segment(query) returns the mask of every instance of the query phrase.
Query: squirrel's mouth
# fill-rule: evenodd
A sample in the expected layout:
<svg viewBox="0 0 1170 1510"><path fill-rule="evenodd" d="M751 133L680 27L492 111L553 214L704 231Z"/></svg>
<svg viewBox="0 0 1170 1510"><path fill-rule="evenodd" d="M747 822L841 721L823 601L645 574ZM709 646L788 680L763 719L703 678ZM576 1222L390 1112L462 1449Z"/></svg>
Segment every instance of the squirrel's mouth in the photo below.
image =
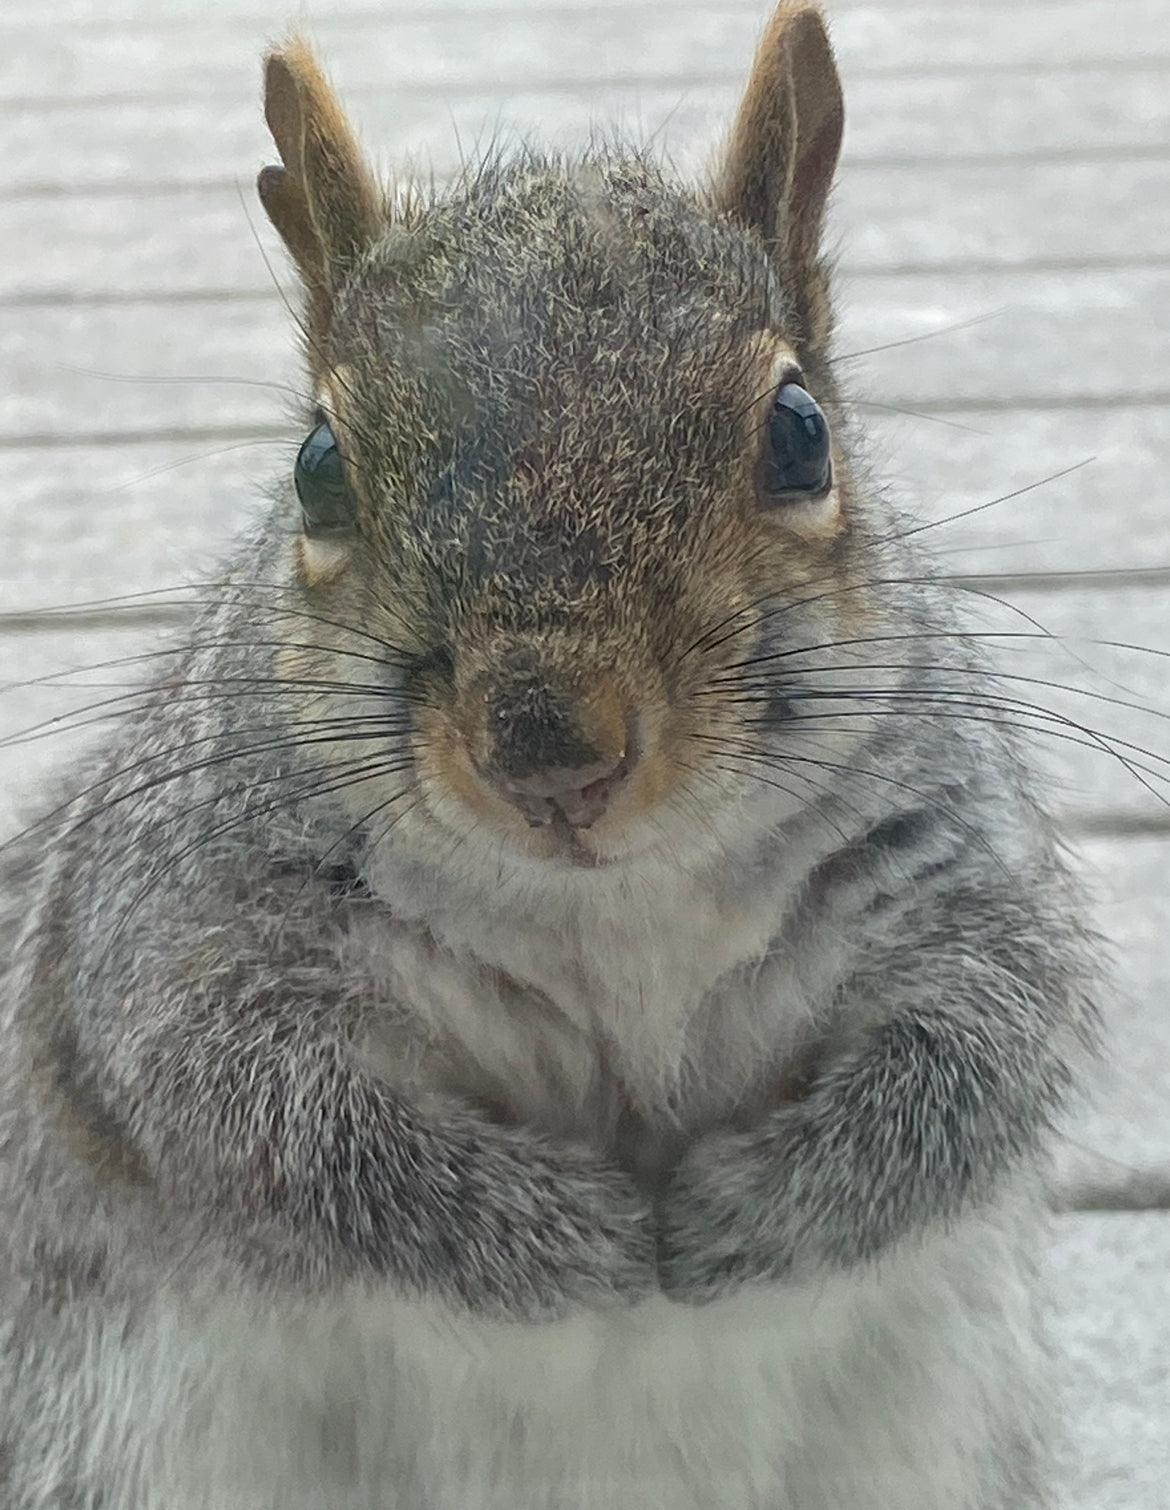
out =
<svg viewBox="0 0 1170 1510"><path fill-rule="evenodd" d="M592 827L609 809L628 779L637 762L636 743L631 733L617 758L603 758L581 767L539 769L522 779L489 775L489 779L511 805L515 807L531 828L550 828L558 838L567 834L571 838Z"/></svg>

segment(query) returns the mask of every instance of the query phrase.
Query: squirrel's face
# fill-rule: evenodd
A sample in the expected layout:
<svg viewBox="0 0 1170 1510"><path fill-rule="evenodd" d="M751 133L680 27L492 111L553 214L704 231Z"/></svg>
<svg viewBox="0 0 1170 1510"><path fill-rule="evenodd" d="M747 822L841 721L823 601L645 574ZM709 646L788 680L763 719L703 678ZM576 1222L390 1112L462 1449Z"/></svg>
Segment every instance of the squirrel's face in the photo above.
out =
<svg viewBox="0 0 1170 1510"><path fill-rule="evenodd" d="M310 59L296 50L269 60L269 118L288 167L260 184L266 204L305 272L310 291L308 339L319 404L295 474L305 525L296 549L298 581L322 634L321 651L291 650L287 663L354 684L355 717L367 742L379 702L403 706L392 783L414 793L415 818L530 856L592 865L678 841L683 829L719 830L747 800L789 813L816 789L793 761L847 758L862 720L815 721L812 736L798 729L801 697L830 697L849 652L823 650L866 639L866 594L855 589L871 571L828 365L825 275L814 248L840 130L839 102L783 146L756 120L763 90L800 117L762 53L718 200L682 193L642 157L613 154L570 165L533 158L476 169L447 199L390 213L359 165ZM792 20L784 17L773 46L791 74ZM315 136L330 132L327 180L311 163ZM800 45L828 57L819 23ZM794 154L786 167L762 161L772 150Z"/></svg>

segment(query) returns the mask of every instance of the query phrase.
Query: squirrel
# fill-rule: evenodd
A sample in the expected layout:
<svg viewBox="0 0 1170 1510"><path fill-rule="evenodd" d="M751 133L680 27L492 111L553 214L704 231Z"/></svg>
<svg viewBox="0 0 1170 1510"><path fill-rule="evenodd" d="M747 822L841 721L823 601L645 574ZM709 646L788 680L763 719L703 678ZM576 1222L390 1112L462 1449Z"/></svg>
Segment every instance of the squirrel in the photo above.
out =
<svg viewBox="0 0 1170 1510"><path fill-rule="evenodd" d="M683 187L647 152L605 143L570 159L528 148L470 165L448 189L390 192L369 169L313 51L297 35L265 58L265 112L281 162L260 172L259 196L303 283L303 349L311 385L297 458L175 655L59 810L17 840L8 871L0 1040L0 1500L6 1510L1016 1510L1051 1504L1052 1425L1038 1272L1050 1133L1095 1051L1098 953L1007 703L912 527L872 479L833 368L830 266L821 243L844 117L825 21L810 0L784 0L768 25L722 159L705 185Z"/></svg>

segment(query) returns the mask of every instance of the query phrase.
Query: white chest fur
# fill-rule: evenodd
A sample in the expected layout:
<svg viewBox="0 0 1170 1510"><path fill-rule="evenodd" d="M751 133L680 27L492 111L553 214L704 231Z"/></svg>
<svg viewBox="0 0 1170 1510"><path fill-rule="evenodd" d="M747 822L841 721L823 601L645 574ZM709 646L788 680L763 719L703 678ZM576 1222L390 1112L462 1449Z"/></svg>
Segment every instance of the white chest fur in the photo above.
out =
<svg viewBox="0 0 1170 1510"><path fill-rule="evenodd" d="M431 894L393 874L380 879L396 922L376 914L354 929L355 966L378 981L387 1006L366 1047L372 1065L391 1078L409 1077L417 1093L436 1088L469 1097L527 1125L609 1146L622 1113L694 1130L743 1100L763 1066L781 1062L806 1029L813 1009L807 963L775 948L773 940L789 898L783 875L752 889L732 870L691 873L662 863L640 870L560 876L536 891L491 898L452 891Z"/></svg>
<svg viewBox="0 0 1170 1510"><path fill-rule="evenodd" d="M256 1302L217 1297L190 1311L160 1313L128 1349L123 1335L98 1340L87 1356L100 1377L107 1414L95 1446L110 1465L134 1442L114 1503L122 1510L766 1510L960 1510L977 1504L974 1469L992 1432L1029 1408L1018 1359L1002 1348L1003 1331L1026 1332L1027 1288L1009 1276L1002 1233L985 1218L870 1270L798 1286L756 1289L699 1309L657 1299L632 1309L541 1325L479 1321L381 1293L350 1291L327 1301L257 1311ZM988 1421L989 1397L1003 1420Z"/></svg>

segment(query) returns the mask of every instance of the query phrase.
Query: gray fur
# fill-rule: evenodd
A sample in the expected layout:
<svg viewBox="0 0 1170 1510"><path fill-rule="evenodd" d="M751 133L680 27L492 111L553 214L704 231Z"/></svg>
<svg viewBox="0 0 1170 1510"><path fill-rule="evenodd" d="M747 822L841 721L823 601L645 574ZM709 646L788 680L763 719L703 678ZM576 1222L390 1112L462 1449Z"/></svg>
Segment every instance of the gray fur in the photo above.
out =
<svg viewBox="0 0 1170 1510"><path fill-rule="evenodd" d="M269 515L155 687L144 690L82 794L20 841L10 868L0 1067L0 1498L5 1510L714 1510L1015 1510L1045 1504L1046 1412L1033 1266L1049 1135L1094 1039L1094 952L999 688L861 463L823 348L800 341L792 311L821 293L788 289L760 239L670 183L643 157L614 150L579 165L528 157L473 174L448 197L388 226L317 313L311 366L345 372L352 454L366 514L339 581L307 582L296 562L296 501L282 480ZM537 665L558 688L601 665L672 707L719 706L715 735L691 734L668 794L595 869L540 855L453 808L421 769L435 707L514 664ZM837 435L845 530L768 546L780 564L761 593L731 523L747 485L739 420L758 374L745 350L759 329L788 335Z"/></svg>

